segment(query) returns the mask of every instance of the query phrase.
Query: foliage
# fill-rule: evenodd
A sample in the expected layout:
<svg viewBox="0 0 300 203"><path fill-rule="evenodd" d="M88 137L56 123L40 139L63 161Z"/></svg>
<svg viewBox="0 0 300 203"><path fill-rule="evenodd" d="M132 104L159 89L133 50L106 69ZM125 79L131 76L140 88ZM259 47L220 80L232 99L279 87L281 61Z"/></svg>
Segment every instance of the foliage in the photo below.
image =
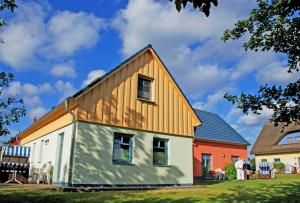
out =
<svg viewBox="0 0 300 203"><path fill-rule="evenodd" d="M12 13L14 10L17 6L15 2L15 0L0 0L0 11L2 11L6 9L9 9ZM4 26L5 25L5 21L1 18L0 19L0 28ZM0 42L4 43L3 42L3 41L0 37Z"/></svg>
<svg viewBox="0 0 300 203"><path fill-rule="evenodd" d="M255 158L251 158L251 160L249 157L250 165L253 166L254 165L255 167L256 163Z"/></svg>
<svg viewBox="0 0 300 203"><path fill-rule="evenodd" d="M231 181L232 180L236 180L237 176L237 172L234 164L232 163L230 164L228 164L224 166L225 174L226 178Z"/></svg>
<svg viewBox="0 0 300 203"><path fill-rule="evenodd" d="M8 93L3 91L7 88L8 88L10 82L13 81L14 76L11 73L7 74L4 72L0 72L0 136L6 135L10 133L9 129L8 131L8 126L9 126L13 123L17 123L21 117L25 116L25 108L23 104L23 100L13 95L6 94Z"/></svg>
<svg viewBox="0 0 300 203"><path fill-rule="evenodd" d="M226 29L222 38L225 42L230 39L236 40L247 34L250 38L243 45L245 50L264 51L272 51L287 55L289 67L287 71L292 74L299 71L300 52L300 48L299 44L300 40L300 0L288 0L284 1L280 0L272 0L268 1L264 0L257 0L258 8L252 10L249 18L238 21L233 29ZM234 96L227 93L224 97L234 104L238 104L238 108L242 109L244 113L252 112L256 114L265 107L273 110L272 120L276 126L280 123L287 125L294 121L300 123L300 78L295 82L289 83L286 87L276 86L261 86L258 92L258 94L254 95L242 93L240 96Z"/></svg>
<svg viewBox="0 0 300 203"><path fill-rule="evenodd" d="M274 163L273 165L277 172L277 173L284 174L285 172L285 164L281 162L277 163Z"/></svg>
<svg viewBox="0 0 300 203"><path fill-rule="evenodd" d="M195 9L199 9L200 12L202 12L208 17L210 13L211 4L213 4L215 6L219 5L217 0L174 0L174 1L177 10L179 13L181 9L187 7L185 6L189 3L192 4L193 8ZM172 1L173 1L173 0L169 0Z"/></svg>

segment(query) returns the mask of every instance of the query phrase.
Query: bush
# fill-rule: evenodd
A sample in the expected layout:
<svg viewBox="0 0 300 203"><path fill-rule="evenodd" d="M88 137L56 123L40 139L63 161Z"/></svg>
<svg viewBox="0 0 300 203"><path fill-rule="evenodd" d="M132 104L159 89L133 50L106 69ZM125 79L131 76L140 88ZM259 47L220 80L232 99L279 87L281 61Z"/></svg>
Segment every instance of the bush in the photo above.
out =
<svg viewBox="0 0 300 203"><path fill-rule="evenodd" d="M235 180L237 177L237 172L234 164L233 163L225 165L224 169L225 171L225 177L229 180Z"/></svg>
<svg viewBox="0 0 300 203"><path fill-rule="evenodd" d="M285 172L285 164L281 162L277 163L274 163L273 165L277 172L277 173L284 174Z"/></svg>

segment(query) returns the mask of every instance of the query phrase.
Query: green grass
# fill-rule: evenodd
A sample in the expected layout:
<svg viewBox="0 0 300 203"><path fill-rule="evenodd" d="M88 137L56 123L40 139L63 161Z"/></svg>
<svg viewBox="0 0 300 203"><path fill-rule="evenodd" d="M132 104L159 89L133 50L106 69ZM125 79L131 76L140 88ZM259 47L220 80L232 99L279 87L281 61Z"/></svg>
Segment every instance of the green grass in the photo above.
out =
<svg viewBox="0 0 300 203"><path fill-rule="evenodd" d="M248 181L228 181L224 182L208 181L200 182L193 188L156 189L156 190L122 191L80 192L59 192L43 188L35 188L35 189L26 187L22 188L6 188L2 185L0 188L0 202L83 202L253 202L300 202L300 174L296 175L281 175L273 180L263 180L255 179Z"/></svg>

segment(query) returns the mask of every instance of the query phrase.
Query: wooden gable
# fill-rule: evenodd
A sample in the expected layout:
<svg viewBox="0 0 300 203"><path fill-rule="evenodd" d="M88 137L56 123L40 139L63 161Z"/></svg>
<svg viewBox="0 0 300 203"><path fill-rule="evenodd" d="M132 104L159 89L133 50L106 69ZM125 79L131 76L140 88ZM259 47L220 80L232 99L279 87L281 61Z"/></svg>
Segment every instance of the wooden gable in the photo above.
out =
<svg viewBox="0 0 300 203"><path fill-rule="evenodd" d="M111 125L164 133L190 136L194 136L194 127L200 125L200 121L177 85L152 48L148 48L143 51L102 80L97 83L81 94L74 98L78 106L76 114L78 120ZM139 75L153 79L152 80L153 101L146 101L137 98L138 80Z"/></svg>

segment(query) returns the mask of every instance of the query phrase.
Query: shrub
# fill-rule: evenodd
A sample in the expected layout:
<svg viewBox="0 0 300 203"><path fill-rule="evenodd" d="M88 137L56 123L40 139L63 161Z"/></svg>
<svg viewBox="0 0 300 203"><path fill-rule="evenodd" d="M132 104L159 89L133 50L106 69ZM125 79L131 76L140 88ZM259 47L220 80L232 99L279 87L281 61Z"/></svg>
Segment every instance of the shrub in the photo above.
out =
<svg viewBox="0 0 300 203"><path fill-rule="evenodd" d="M225 171L225 177L229 180L235 180L237 177L237 172L235 167L233 163L225 165L224 169Z"/></svg>
<svg viewBox="0 0 300 203"><path fill-rule="evenodd" d="M282 174L285 173L285 164L281 162L277 163L274 163L273 165L277 172L278 173Z"/></svg>

